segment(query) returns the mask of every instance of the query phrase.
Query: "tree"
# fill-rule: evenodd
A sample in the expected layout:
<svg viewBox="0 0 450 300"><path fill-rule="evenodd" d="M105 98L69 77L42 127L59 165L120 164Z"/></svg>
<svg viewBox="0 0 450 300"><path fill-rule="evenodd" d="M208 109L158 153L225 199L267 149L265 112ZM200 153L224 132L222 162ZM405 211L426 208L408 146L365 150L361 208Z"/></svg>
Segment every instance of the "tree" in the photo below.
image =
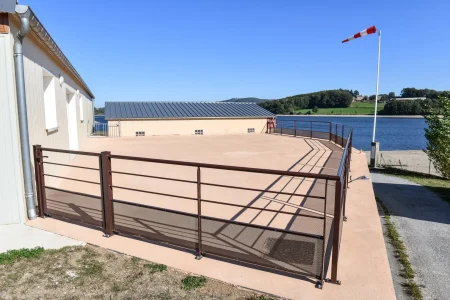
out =
<svg viewBox="0 0 450 300"><path fill-rule="evenodd" d="M386 94L380 94L379 96L379 100L385 102L387 102L389 100L389 96Z"/></svg>
<svg viewBox="0 0 450 300"><path fill-rule="evenodd" d="M390 92L388 95L389 99L392 99L396 97L395 93L394 92Z"/></svg>
<svg viewBox="0 0 450 300"><path fill-rule="evenodd" d="M311 110L315 113L317 113L319 110L317 106L314 106L313 110Z"/></svg>
<svg viewBox="0 0 450 300"><path fill-rule="evenodd" d="M441 106L440 110L432 108L429 109L429 114L424 116L426 122L428 126L425 130L425 136L427 139L427 147L426 152L428 156L433 163L434 167L446 178L450 178L450 97L441 97L439 98ZM441 111L442 117L440 114Z"/></svg>
<svg viewBox="0 0 450 300"><path fill-rule="evenodd" d="M94 115L103 115L104 113L104 107L100 107L98 108L94 107Z"/></svg>
<svg viewBox="0 0 450 300"><path fill-rule="evenodd" d="M355 97L359 96L359 91L358 90L354 90L353 94Z"/></svg>
<svg viewBox="0 0 450 300"><path fill-rule="evenodd" d="M370 101L375 101L375 97L377 97L375 95L371 95L369 98Z"/></svg>

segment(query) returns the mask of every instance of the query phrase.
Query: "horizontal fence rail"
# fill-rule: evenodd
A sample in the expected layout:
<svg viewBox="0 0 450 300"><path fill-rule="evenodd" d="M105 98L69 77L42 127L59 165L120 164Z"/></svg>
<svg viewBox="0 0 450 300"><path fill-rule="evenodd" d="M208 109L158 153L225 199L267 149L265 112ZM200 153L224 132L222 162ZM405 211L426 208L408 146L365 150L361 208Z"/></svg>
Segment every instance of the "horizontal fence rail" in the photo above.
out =
<svg viewBox="0 0 450 300"><path fill-rule="evenodd" d="M47 148L37 145L33 146L39 213L39 217L50 216L101 228L106 237L115 234L137 237L195 251L197 259L205 256L220 257L275 271L318 278L317 287L322 287L328 267L331 261L331 281L337 282L337 271L343 224L351 156L352 131L349 127L345 136L345 127L336 127L335 124L312 121L305 125L298 122L279 124L267 124L268 132L315 138L319 135L313 132L319 126L325 128L326 140L340 146L343 154L338 168L334 174L299 172L202 163L118 155L107 152L98 153ZM245 180L239 185L213 181L204 170L214 170L220 173L219 179L233 176L225 172L240 172L244 176L259 174L278 176L272 184L265 188L245 187ZM119 160L121 165L127 161L144 163L138 168L153 170L147 163L186 168L194 178L178 178L162 174L141 174L113 168ZM287 191L285 187L275 189L271 188L280 178L290 182L295 178L304 178L293 182L298 185L306 179L311 180L311 185L321 185L320 193L300 192L296 189ZM87 165L59 162L53 156L46 160L51 153L62 155L68 154L94 159L96 165ZM87 184L91 192L76 191L46 183L46 179ZM173 187L179 194L154 190L160 181L187 186L184 190ZM249 212L255 219L262 214L271 218L271 222L258 223L240 220L239 215ZM57 174L54 168L90 173L90 177L70 177L71 173ZM164 199L163 205L149 204L150 199ZM141 186L131 185L136 178L148 182ZM225 217L220 213L226 209L237 217ZM220 201L213 197L231 193L236 196L224 197ZM172 205L173 201L182 201L184 206ZM289 225L281 225L280 220L290 220ZM242 193L251 196L252 201L246 200ZM52 167L51 171L45 171L43 166ZM299 199L293 204L290 199ZM141 195L137 199L130 195ZM211 192L216 187L217 191Z"/></svg>

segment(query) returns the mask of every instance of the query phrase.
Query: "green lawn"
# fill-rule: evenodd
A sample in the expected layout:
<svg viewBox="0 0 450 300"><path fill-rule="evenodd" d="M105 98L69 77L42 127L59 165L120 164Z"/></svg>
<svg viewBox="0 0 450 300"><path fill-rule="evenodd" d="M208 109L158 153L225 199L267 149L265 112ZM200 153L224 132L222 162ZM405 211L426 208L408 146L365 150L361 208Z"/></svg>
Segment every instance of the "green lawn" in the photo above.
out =
<svg viewBox="0 0 450 300"><path fill-rule="evenodd" d="M298 110L294 113L299 114L299 113L304 114L310 111L312 115L318 114L319 115L370 115L374 113L374 102L358 102L356 103L352 103L350 107L346 108L319 108L319 112L315 113L310 109L304 109ZM385 103L378 103L377 111L383 110Z"/></svg>

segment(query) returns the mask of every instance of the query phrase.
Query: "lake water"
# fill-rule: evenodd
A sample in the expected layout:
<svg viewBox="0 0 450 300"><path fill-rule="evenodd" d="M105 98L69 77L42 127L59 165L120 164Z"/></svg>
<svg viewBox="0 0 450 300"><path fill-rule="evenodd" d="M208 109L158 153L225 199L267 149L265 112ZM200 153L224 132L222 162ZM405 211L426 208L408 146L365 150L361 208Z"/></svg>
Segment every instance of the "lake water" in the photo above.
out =
<svg viewBox="0 0 450 300"><path fill-rule="evenodd" d="M104 115L95 115L94 118L95 122L106 124L107 124L107 120L106 122L105 117Z"/></svg>
<svg viewBox="0 0 450 300"><path fill-rule="evenodd" d="M376 141L380 142L380 150L420 150L426 148L426 139L424 135L426 126L424 118L391 118L377 117ZM331 117L325 116L321 117L317 116L310 117L302 116L277 116L277 122L298 120L305 121L324 121L347 125L353 127L354 131L354 135L353 146L358 149L366 150L370 150L370 145L372 140L373 128L373 117Z"/></svg>
<svg viewBox="0 0 450 300"><path fill-rule="evenodd" d="M420 150L426 148L426 139L424 136L424 128L426 128L426 124L423 118L388 118L378 117L377 122L376 140L380 143L380 150ZM324 121L347 125L353 127L354 131L354 137L353 146L358 149L370 150L370 144L372 139L373 125L373 117L331 117L325 116L321 117L315 116L311 117L301 116L277 116L278 122L283 121L289 122L294 120L309 121ZM95 116L95 121L103 124L107 123L103 115ZM327 130L325 127L323 130Z"/></svg>

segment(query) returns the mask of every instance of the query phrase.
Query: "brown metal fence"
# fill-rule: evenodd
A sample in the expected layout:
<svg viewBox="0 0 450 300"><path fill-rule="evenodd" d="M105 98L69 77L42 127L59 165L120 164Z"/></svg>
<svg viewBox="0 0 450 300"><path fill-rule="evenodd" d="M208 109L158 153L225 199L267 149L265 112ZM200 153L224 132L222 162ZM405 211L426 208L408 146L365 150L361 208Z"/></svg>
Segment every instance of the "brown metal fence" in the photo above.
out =
<svg viewBox="0 0 450 300"><path fill-rule="evenodd" d="M288 120L281 120L276 122L275 126L271 126L267 125L267 133L277 133L283 135L288 135L320 139L329 140L344 148L347 144L347 140L351 130L351 127L346 125L323 121ZM269 120L268 123L273 121Z"/></svg>
<svg viewBox="0 0 450 300"><path fill-rule="evenodd" d="M167 160L118 155L107 152L97 153L44 148L39 145L34 146L36 181L40 217L49 216L82 223L102 229L106 236L117 234L129 235L178 247L195 251L197 259L206 256L217 257L284 273L316 277L318 281L317 286L321 288L331 259L331 281L337 283L337 271L340 242L345 214L345 205L351 154L352 130L346 138L339 136L340 132L309 132L310 137L321 137L326 133L329 140L346 143L338 172L333 175L274 170ZM212 182L203 176L203 170L213 170L223 172L238 172L248 174L274 175L287 178L310 178L318 185L323 185L320 195L272 190L268 188L256 188ZM219 201L202 196L202 191L207 188L224 189L303 198L315 202L315 209L308 208L307 205L297 205L272 199L291 210L272 209L244 204ZM196 178L184 179L119 171L112 168L112 161L132 161L141 163L144 169L146 163L169 165L196 169ZM172 182L192 185L196 187L196 196L168 194L155 191L114 184L114 176L144 177L148 179L167 180ZM267 226L209 215L201 212L205 206L215 205L215 209L220 210L224 207L235 207L243 211L250 211L256 214L273 214L275 218L288 219L290 225L283 228L279 226ZM131 199L116 199L113 192L121 190L181 199L197 204L195 213L135 202ZM44 164L51 164L71 168L80 168L98 172L98 182L45 173ZM45 182L46 176L98 186L101 196L76 192L49 186ZM70 164L63 164L48 160L44 153L67 153L83 156L89 156L98 161L98 166L83 167ZM302 129L295 129L292 135L300 135ZM275 130L287 130L292 129L279 127ZM327 128L333 128L331 122Z"/></svg>

